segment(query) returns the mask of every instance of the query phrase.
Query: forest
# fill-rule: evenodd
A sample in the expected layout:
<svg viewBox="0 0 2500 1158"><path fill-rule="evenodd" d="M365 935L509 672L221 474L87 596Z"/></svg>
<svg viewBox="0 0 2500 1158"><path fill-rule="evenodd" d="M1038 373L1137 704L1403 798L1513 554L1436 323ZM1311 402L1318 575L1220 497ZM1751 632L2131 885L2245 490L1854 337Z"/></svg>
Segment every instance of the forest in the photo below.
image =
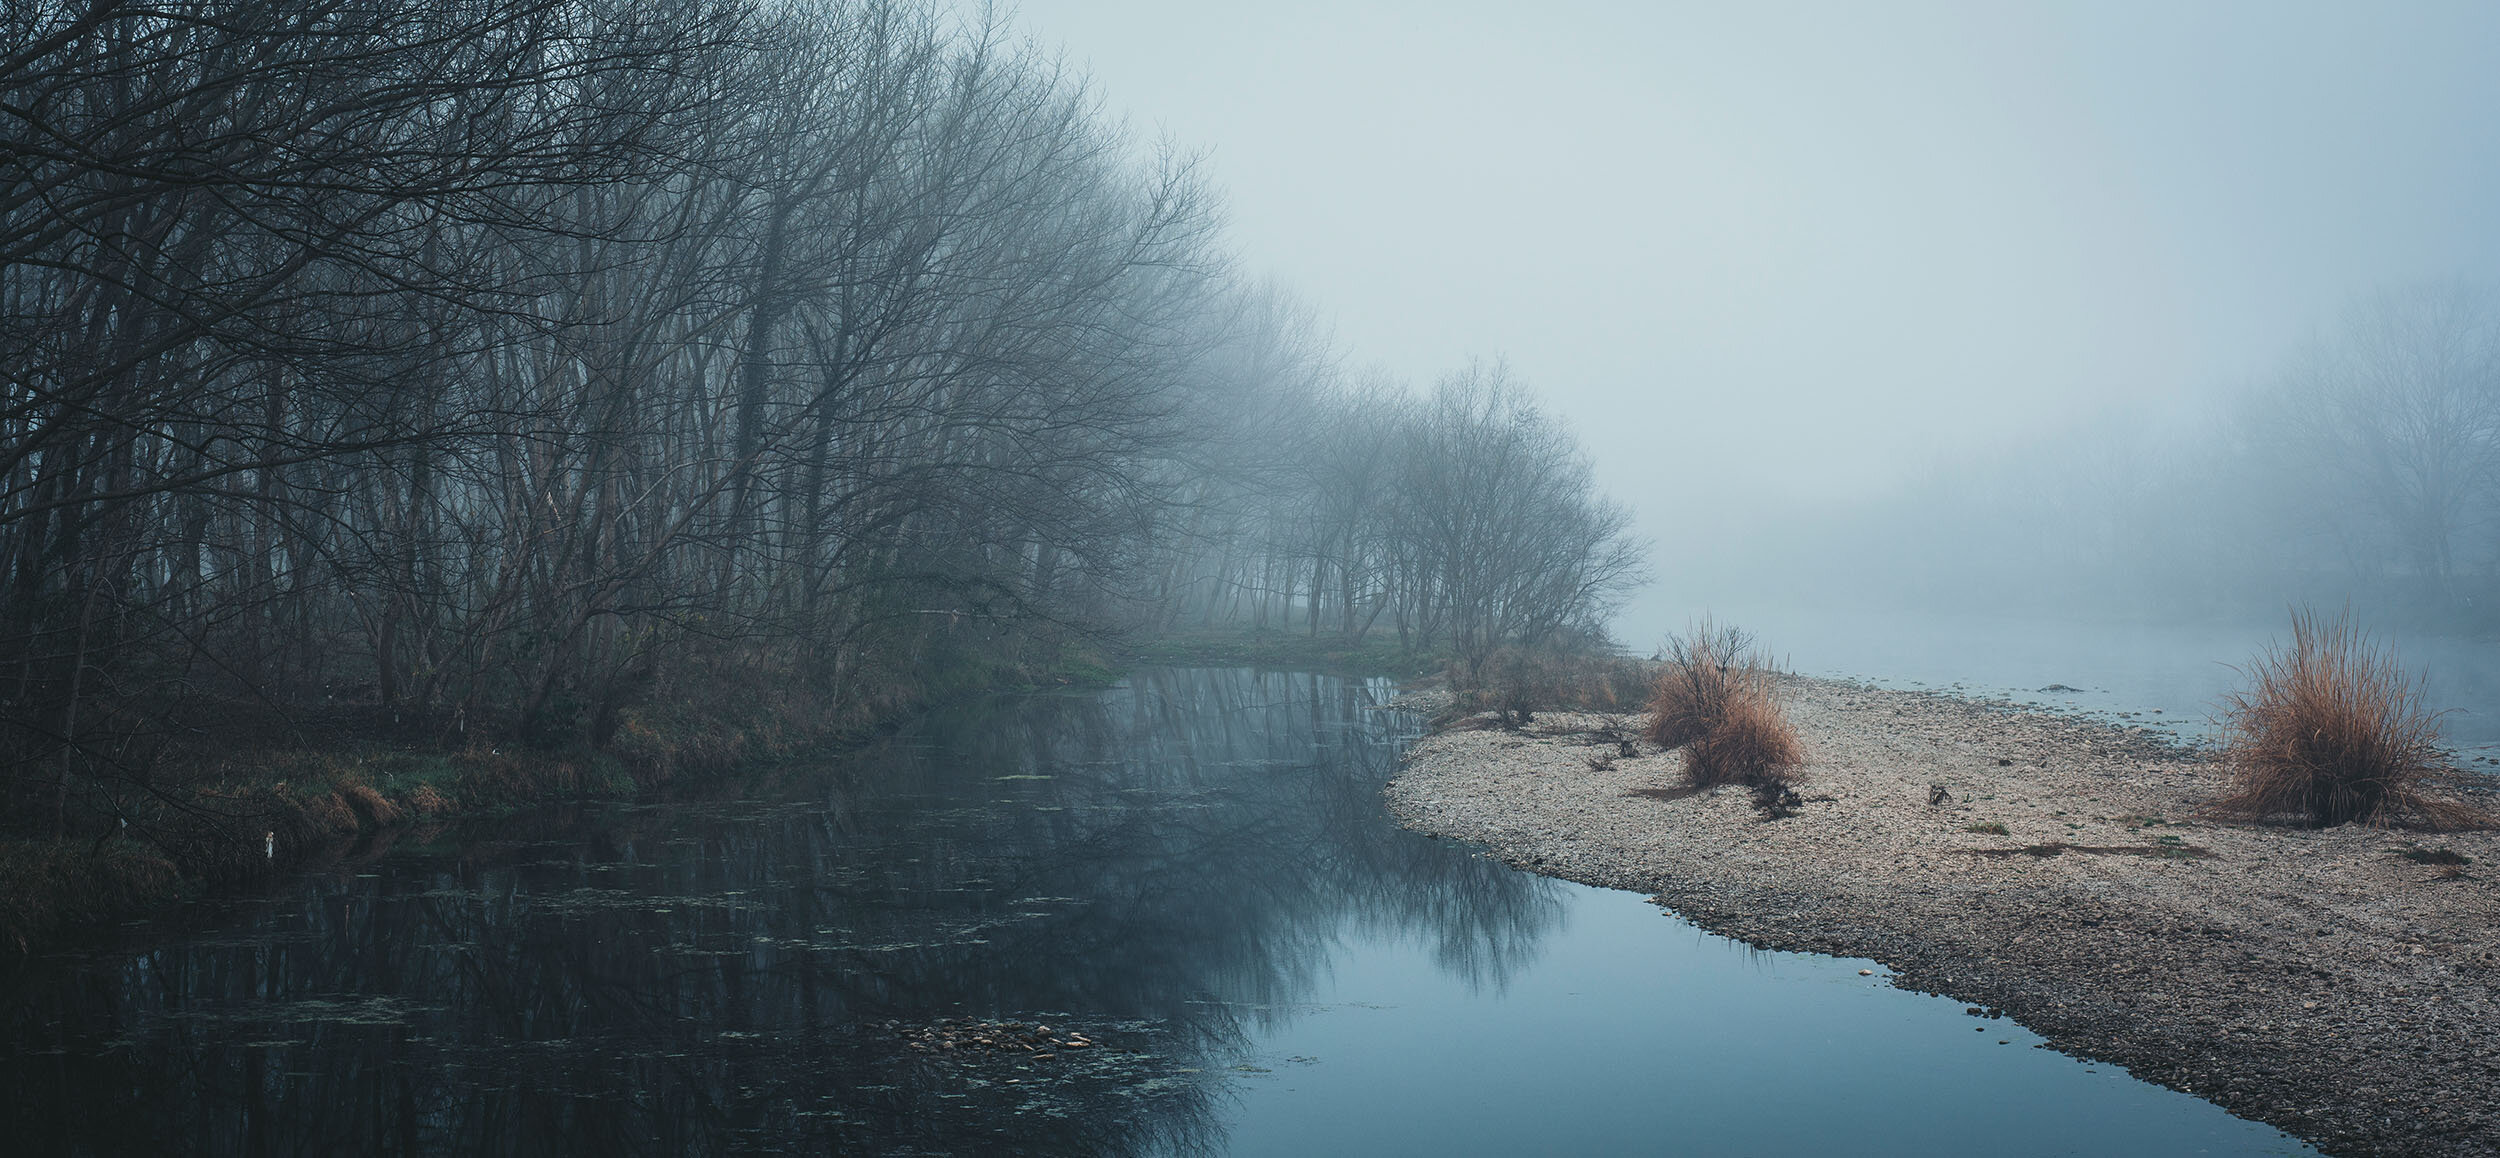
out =
<svg viewBox="0 0 2500 1158"><path fill-rule="evenodd" d="M1169 631L1250 629L1384 639L1476 669L1499 648L1591 646L1644 565L1623 509L1596 495L1586 454L1508 366L1471 360L1423 390L1362 373L1292 295L1245 272L1225 245L1220 198L1189 153L1113 123L1080 72L997 21L911 0L792 4L705 0L102 0L7 7L0 59L0 754L9 834L98 845L123 832L167 849L260 825L222 752L384 741L421 751L569 751L643 781L760 751L733 732L816 738L870 729L947 692L1034 680L1113 641Z"/></svg>

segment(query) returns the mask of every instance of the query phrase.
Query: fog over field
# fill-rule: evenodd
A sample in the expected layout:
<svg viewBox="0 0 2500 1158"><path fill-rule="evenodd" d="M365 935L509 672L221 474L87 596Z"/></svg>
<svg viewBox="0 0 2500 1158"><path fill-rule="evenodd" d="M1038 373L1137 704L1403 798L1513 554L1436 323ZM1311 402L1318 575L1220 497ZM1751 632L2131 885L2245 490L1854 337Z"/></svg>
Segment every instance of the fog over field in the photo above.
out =
<svg viewBox="0 0 2500 1158"><path fill-rule="evenodd" d="M2377 295L2482 279L2500 262L2500 74L2488 66L2500 10L2483 4L1508 4L1200 6L1033 0L1017 9L1021 28L1091 74L1108 113L1205 157L1239 254L1332 321L1347 363L1424 384L1467 354L1500 355L1573 425L1657 552L1659 578L1617 622L1637 646L1704 606L1749 603L1822 572L1913 571L1939 554L1921 535L1981 543L1979 557L2042 557L2020 586L2071 567L1989 520L2037 535L2055 513L1955 514L1925 496L2103 484L2086 465L2010 482L2062 455L2120 462L2101 472L2138 480L2217 455L2215 427ZM2299 547L2296 562L2226 582L2234 608L2350 595L2353 567L2308 563L2345 548ZM2487 588L2493 532L2478 497L2455 521L2456 567ZM1870 537L1912 558L1869 562L1873 544L1837 542L1868 522L1909 529ZM2175 545L2134 543L2086 554L2158 560ZM2360 509L2347 522L2366 528L2392 519Z"/></svg>

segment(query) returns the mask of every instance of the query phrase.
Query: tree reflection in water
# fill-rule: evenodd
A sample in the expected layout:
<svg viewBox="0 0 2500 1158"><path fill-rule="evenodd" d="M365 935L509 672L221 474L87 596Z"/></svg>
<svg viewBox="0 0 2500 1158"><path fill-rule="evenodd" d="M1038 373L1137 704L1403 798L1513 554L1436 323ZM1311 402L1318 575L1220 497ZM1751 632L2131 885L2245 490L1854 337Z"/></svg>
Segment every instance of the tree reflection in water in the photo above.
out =
<svg viewBox="0 0 2500 1158"><path fill-rule="evenodd" d="M1380 707L1388 688L1305 674L1151 670L1102 695L1014 697L951 713L806 778L806 795L773 803L548 811L504 820L308 881L267 903L236 907L204 932L47 963L18 979L1 1027L0 1135L24 1153L683 1152L830 1150L848 1153L1142 1153L1220 1149L1221 1076L1256 1030L1295 1016L1341 938L1421 938L1469 986L1497 988L1529 961L1564 909L1551 883L1394 827L1377 796L1414 721ZM948 1019L1014 1020L1087 1034L1102 1047L1035 1060L1019 1050L927 1049L912 1034Z"/></svg>

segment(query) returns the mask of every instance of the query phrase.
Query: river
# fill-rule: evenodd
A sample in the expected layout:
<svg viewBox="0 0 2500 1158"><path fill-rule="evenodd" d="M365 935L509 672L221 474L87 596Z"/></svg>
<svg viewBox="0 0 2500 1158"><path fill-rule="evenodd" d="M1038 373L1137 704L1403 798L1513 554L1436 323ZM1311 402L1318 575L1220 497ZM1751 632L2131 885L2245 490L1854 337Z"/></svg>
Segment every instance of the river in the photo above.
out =
<svg viewBox="0 0 2500 1158"><path fill-rule="evenodd" d="M734 802L559 807L422 831L248 897L206 902L29 966L0 998L0 1135L14 1154L600 1153L1089 1154L2308 1154L2298 1142L2197 1099L2048 1051L2017 1025L1889 986L1871 962L1755 951L1685 924L1638 897L1529 875L1391 823L1378 797L1415 725L1383 682L1230 670L1151 670L1104 692L1000 697L933 715L889 742L822 764L761 771Z"/></svg>

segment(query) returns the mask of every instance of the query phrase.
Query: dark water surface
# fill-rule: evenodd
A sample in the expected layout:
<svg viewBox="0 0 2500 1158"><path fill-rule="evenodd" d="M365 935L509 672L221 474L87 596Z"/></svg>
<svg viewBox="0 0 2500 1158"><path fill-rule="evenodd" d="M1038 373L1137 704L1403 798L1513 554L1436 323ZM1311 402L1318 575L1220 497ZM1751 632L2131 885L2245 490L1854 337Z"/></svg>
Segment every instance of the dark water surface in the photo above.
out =
<svg viewBox="0 0 2500 1158"><path fill-rule="evenodd" d="M1666 916L1638 897L1532 877L1390 823L1378 793L1415 721L1379 708L1388 686L1307 675L1150 671L1104 694L1010 698L935 717L890 745L760 786L765 803L553 810L416 837L348 867L132 931L123 946L42 961L0 995L0 1149L13 1154L696 1153L992 1154L2283 1154L2306 1150L2204 1102L2047 1052L2023 1029L1857 975L1864 962L1750 951Z"/></svg>

